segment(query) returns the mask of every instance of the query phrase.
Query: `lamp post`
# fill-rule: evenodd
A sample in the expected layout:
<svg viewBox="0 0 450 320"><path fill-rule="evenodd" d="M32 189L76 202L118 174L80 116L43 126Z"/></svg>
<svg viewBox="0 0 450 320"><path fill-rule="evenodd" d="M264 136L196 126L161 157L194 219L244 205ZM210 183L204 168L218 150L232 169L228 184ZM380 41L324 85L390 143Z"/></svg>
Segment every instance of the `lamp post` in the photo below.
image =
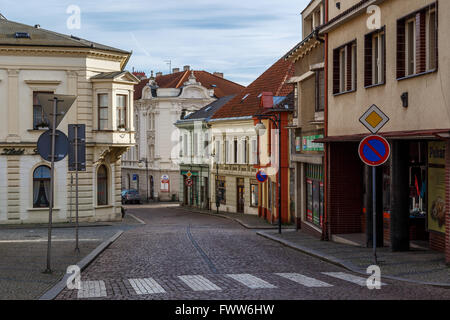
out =
<svg viewBox="0 0 450 320"><path fill-rule="evenodd" d="M145 161L146 173L146 203L149 203L149 176L148 163L148 159L146 158L144 158L139 161L139 163L140 167L142 163L142 166Z"/></svg>
<svg viewBox="0 0 450 320"><path fill-rule="evenodd" d="M282 232L282 226L281 197L282 193L281 188L282 183L281 164L281 113L277 113L273 114L264 114L256 115L256 118L260 121L255 125L255 130L258 136L264 135L266 129L265 125L260 120L264 119L270 120L275 127L278 131L278 172L277 171L278 179L278 224L279 234L283 233Z"/></svg>

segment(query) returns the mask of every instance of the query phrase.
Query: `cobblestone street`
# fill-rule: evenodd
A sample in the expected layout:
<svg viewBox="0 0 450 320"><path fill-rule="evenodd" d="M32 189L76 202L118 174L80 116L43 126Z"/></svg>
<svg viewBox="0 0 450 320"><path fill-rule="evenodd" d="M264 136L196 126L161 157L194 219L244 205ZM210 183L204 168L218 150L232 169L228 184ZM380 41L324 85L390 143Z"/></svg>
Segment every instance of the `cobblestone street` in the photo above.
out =
<svg viewBox="0 0 450 320"><path fill-rule="evenodd" d="M450 299L450 290L435 287L414 285L408 283L382 279L383 284L380 290L369 290L366 285L366 279L339 267L309 256L257 235L255 231L246 229L235 222L228 220L186 211L175 207L168 208L160 207L131 208L127 211L142 220L147 224L125 231L121 237L106 250L81 274L82 290L64 290L56 299L157 299L161 300L200 299L210 300L219 299L383 299Z"/></svg>

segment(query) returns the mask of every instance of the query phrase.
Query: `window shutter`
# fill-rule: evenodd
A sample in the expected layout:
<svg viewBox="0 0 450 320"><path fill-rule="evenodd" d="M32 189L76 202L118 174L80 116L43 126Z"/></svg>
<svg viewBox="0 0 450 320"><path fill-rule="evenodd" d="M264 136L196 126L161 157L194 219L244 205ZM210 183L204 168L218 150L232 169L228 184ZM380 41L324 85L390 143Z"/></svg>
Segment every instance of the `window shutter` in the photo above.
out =
<svg viewBox="0 0 450 320"><path fill-rule="evenodd" d="M339 87L340 78L339 69L340 71L339 54L339 49L335 49L333 52L333 94L335 94L339 93L340 89Z"/></svg>
<svg viewBox="0 0 450 320"><path fill-rule="evenodd" d="M372 55L373 51L373 34L369 34L365 36L364 62L364 84L366 87L371 85L373 84L372 79L373 79L372 64L373 59Z"/></svg>
<svg viewBox="0 0 450 320"><path fill-rule="evenodd" d="M346 82L346 90L348 91L352 90L352 80L353 82L352 75L352 44L348 44L346 47L347 54L346 57L346 71L347 75Z"/></svg>
<svg viewBox="0 0 450 320"><path fill-rule="evenodd" d="M406 72L406 63L405 59L406 51L406 39L405 24L405 20L399 20L397 23L397 78L401 78L405 76Z"/></svg>
<svg viewBox="0 0 450 320"><path fill-rule="evenodd" d="M421 11L416 14L416 57L417 73L422 73L426 71L426 11Z"/></svg>

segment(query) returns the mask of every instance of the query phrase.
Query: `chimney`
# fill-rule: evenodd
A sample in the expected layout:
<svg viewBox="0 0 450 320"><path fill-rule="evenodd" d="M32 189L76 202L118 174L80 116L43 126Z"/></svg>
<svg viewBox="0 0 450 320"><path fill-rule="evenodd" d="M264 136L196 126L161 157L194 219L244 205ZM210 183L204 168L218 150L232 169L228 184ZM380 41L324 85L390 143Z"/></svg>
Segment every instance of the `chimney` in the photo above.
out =
<svg viewBox="0 0 450 320"><path fill-rule="evenodd" d="M224 78L224 74L220 72L214 72L214 75L221 78Z"/></svg>
<svg viewBox="0 0 450 320"><path fill-rule="evenodd" d="M163 73L161 72L157 72L156 75L156 77L159 77L163 75Z"/></svg>
<svg viewBox="0 0 450 320"><path fill-rule="evenodd" d="M176 73L180 72L180 68L173 68L172 73Z"/></svg>
<svg viewBox="0 0 450 320"><path fill-rule="evenodd" d="M273 93L271 92L263 92L261 98L261 104L264 109L268 109L273 108Z"/></svg>
<svg viewBox="0 0 450 320"><path fill-rule="evenodd" d="M186 71L190 71L190 67L191 66L187 65L183 67L183 70Z"/></svg>

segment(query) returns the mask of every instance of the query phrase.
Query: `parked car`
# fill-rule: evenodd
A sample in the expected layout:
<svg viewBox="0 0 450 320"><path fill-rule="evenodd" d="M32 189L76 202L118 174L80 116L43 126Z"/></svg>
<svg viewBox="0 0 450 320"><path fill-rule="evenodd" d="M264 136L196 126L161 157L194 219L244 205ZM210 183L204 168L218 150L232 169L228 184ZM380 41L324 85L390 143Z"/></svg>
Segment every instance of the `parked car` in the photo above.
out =
<svg viewBox="0 0 450 320"><path fill-rule="evenodd" d="M123 190L121 196L122 194L122 204L135 203L141 204L141 198L139 193L138 190L132 189L128 190Z"/></svg>

